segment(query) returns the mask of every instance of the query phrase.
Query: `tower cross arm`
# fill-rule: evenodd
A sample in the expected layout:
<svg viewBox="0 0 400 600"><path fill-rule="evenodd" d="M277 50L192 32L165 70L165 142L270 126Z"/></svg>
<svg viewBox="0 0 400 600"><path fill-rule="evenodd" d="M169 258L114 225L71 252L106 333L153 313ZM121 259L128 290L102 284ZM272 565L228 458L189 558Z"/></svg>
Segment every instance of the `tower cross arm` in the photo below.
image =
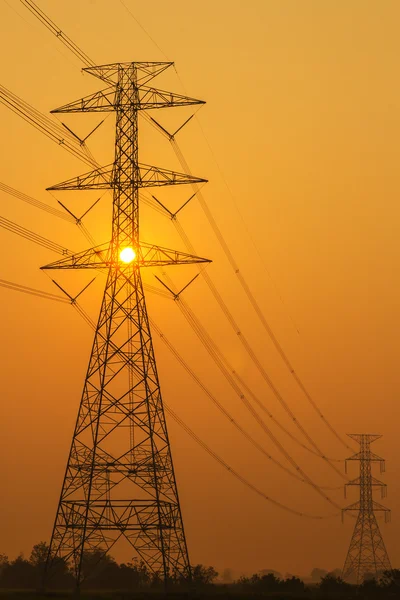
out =
<svg viewBox="0 0 400 600"><path fill-rule="evenodd" d="M342 509L342 512L353 511L359 511L360 509L360 501L356 501L356 502Z"/></svg>
<svg viewBox="0 0 400 600"><path fill-rule="evenodd" d="M382 487L387 487L387 484L383 482L372 476L370 478L370 482L371 486ZM344 485L348 486L358 486L362 485L361 479L362 478L358 477L354 479L349 481Z"/></svg>
<svg viewBox="0 0 400 600"><path fill-rule="evenodd" d="M139 105L137 106L138 110L144 110L174 107L205 104L205 101L193 98L175 93L155 88L142 86L139 90Z"/></svg>
<svg viewBox="0 0 400 600"><path fill-rule="evenodd" d="M134 62L114 63L104 65L92 66L84 68L83 71L100 79L107 82L112 83L118 80L119 74L124 70L134 69L137 73L137 82L142 85L143 85L175 64L172 62Z"/></svg>
<svg viewBox="0 0 400 600"><path fill-rule="evenodd" d="M146 187L153 187L182 184L196 184L208 182L205 179L182 173L144 164L139 164L139 179L134 181L128 177L122 178L120 173L115 169L113 165L97 168L92 171L71 179L49 187L48 190L81 190L92 189L96 190L109 189L116 187L123 189L130 186L135 185L139 188Z"/></svg>
<svg viewBox="0 0 400 600"><path fill-rule="evenodd" d="M128 109L145 110L205 104L204 101L175 93L145 86L140 86L137 101L125 94L122 95L118 94L118 88L115 84L109 87L52 110L51 113L103 112L111 112Z"/></svg>
<svg viewBox="0 0 400 600"><path fill-rule="evenodd" d="M346 461L350 461L355 460L353 461L367 460L371 462L383 462L386 460L374 453L369 450L367 454L365 451L358 452L348 458L346 458Z"/></svg>
<svg viewBox="0 0 400 600"><path fill-rule="evenodd" d="M390 513L391 511L390 509L379 503L375 501L372 501L371 505L369 508L374 511L377 512L381 512ZM361 509L361 505L360 501L358 501L342 509L343 512L354 511L360 511Z"/></svg>
<svg viewBox="0 0 400 600"><path fill-rule="evenodd" d="M98 190L105 189L111 189L113 186L112 181L113 165L109 165L97 168L91 171L47 188L48 191L53 190L79 190L94 189Z"/></svg>
<svg viewBox="0 0 400 600"><path fill-rule="evenodd" d="M66 113L89 112L115 112L115 106L116 86L113 85L103 90L99 91L67 104L52 110L51 113Z"/></svg>
<svg viewBox="0 0 400 600"><path fill-rule="evenodd" d="M135 258L127 265L119 256L119 250L124 250L109 243L103 244L74 254L62 259L41 267L42 270L63 269L107 269L114 268L123 271L134 268L151 267L159 267L173 265L208 263L212 262L211 260L201 257L151 244L145 242L141 242L138 248L134 250Z"/></svg>
<svg viewBox="0 0 400 600"><path fill-rule="evenodd" d="M381 512L390 513L391 511L392 510L379 503L375 501L372 502L373 509L376 513L377 511Z"/></svg>

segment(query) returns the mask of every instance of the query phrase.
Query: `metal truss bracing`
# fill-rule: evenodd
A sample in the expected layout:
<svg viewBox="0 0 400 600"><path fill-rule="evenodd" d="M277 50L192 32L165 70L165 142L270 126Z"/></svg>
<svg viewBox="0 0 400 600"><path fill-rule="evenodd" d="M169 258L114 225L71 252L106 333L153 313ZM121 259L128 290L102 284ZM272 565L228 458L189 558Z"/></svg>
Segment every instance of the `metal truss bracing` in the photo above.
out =
<svg viewBox="0 0 400 600"><path fill-rule="evenodd" d="M379 527L375 513L383 512L387 521L390 515L390 510L373 500L373 487L380 488L382 497L386 496L386 484L373 477L371 467L373 462L379 462L383 472L384 468L384 459L370 451L370 444L381 437L380 435L358 434L353 434L349 436L360 444L360 451L346 460L360 462L360 476L346 484L346 486L357 486L360 490L360 500L347 507L344 511L357 511L358 515L343 570L343 578L360 584L368 576L379 576L382 572L391 570L391 565Z"/></svg>
<svg viewBox="0 0 400 600"><path fill-rule="evenodd" d="M107 269L107 280L95 334L51 541L46 573L48 579L60 560L68 562L74 571L78 588L85 576L82 567L85 553L96 550L98 556L109 552L122 537L130 545L152 573L165 581L190 577L190 566L148 316L140 271L141 267L202 262L208 260L153 245L139 242L139 189L144 186L194 182L204 180L138 164L138 113L141 98L146 97L145 83L168 67L171 63L119 63L86 70L102 80L115 83L111 106L116 113L115 161L113 165L53 188L58 189L96 189L105 181L113 190L112 234L111 242L62 259L43 268L94 268ZM176 106L172 96L151 92L159 106ZM121 250L132 249L134 258L127 264L121 260Z"/></svg>

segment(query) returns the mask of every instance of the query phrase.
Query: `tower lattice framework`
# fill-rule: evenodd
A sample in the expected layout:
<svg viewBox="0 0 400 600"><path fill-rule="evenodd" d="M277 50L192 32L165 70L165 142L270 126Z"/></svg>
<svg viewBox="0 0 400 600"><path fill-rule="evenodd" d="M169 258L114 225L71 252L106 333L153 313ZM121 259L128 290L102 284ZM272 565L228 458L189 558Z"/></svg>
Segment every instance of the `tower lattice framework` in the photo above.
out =
<svg viewBox="0 0 400 600"><path fill-rule="evenodd" d="M379 462L381 472L384 472L385 460L370 450L371 443L382 437L381 435L365 434L352 434L348 435L360 445L359 451L345 461L347 466L347 461L360 461L360 476L346 484L345 491L347 486L359 486L360 494L359 500L342 511L358 511L356 523L343 569L343 579L354 580L359 584L363 582L366 575L378 576L382 571L391 571L391 564L379 527L375 513L383 512L385 516L385 521L389 520L390 510L377 502L373 500L373 488L380 488L382 498L386 496L386 485L372 475L372 463Z"/></svg>
<svg viewBox="0 0 400 600"><path fill-rule="evenodd" d="M113 64L84 69L107 84L105 89L57 109L53 112L116 112L115 163L49 188L53 190L113 189L113 201L111 242L64 258L43 268L48 269L68 269L81 268L106 270L107 279L91 353L51 540L47 569L48 575L60 558L72 566L78 586L87 575L82 568L85 551L95 551L98 556L109 552L120 538L125 538L152 572L165 581L190 576L190 566L182 518L141 275L142 267L210 262L204 259L139 241L139 190L144 187L198 183L206 180L140 163L138 159L138 111L198 104L202 101L152 88L147 83L174 63L135 63ZM130 261L123 262L121 252L130 248Z"/></svg>

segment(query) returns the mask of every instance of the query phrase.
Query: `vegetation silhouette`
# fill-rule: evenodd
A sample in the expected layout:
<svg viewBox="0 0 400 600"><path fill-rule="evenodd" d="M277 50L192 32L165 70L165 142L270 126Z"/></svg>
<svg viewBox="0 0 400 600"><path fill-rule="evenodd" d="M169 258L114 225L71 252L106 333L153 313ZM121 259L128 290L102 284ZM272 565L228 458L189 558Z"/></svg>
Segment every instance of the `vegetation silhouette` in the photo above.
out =
<svg viewBox="0 0 400 600"><path fill-rule="evenodd" d="M192 581L182 579L169 582L167 598L193 598L197 600L204 598L230 598L237 600L252 598L273 598L277 600L301 599L306 600L364 600L375 599L382 600L400 598L400 568L385 572L378 578L368 578L359 586L343 581L336 570L330 573L322 569L314 568L311 573L311 583L306 583L296 576L290 575L282 578L278 572L265 570L248 577L242 576L238 580L226 582L231 576L224 573L219 581L219 573L211 566L197 564L192 567ZM88 575L81 587L81 598L91 600L129 600L151 598L164 598L166 594L163 582L148 571L144 562L136 559L126 563L118 563L112 556L96 551L84 552L83 561L83 573ZM49 546L44 542L40 542L34 546L28 560L21 554L11 561L4 554L0 554L0 600L8 598L38 600L51 600L71 597L72 591L75 587L75 581L68 563L60 560L43 592L43 581Z"/></svg>

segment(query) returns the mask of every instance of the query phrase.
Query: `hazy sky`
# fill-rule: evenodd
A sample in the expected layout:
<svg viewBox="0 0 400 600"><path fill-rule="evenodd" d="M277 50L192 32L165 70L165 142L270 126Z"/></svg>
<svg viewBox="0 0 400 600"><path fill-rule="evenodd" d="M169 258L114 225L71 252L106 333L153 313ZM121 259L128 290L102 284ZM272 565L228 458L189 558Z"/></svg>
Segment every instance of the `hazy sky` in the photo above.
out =
<svg viewBox="0 0 400 600"><path fill-rule="evenodd" d="M99 64L135 60L174 60L177 66L160 79L158 86L207 100L197 118L177 138L193 173L211 180L203 194L272 328L319 407L343 437L347 433L382 433L373 450L387 459L388 506L393 509L392 523L381 527L393 565L400 565L399 533L398 426L400 302L398 224L400 215L397 157L400 136L398 67L400 6L397 1L277 0L205 0L200 4L179 0L148 4L124 0L160 48L156 46L117 0L55 2L40 0L42 9ZM41 539L49 540L93 335L71 307L0 289L1 327L0 511L2 535L0 551L14 556ZM349 517L342 527L338 516L318 521L292 516L255 495L213 461L174 422L168 422L191 561L233 568L237 574L265 568L306 575L315 565L327 569L342 566L354 523ZM214 450L266 494L300 511L329 516L336 511L311 488L294 480L263 457L220 414L155 336L155 347L164 399ZM102 87L102 82L81 73L78 61L28 13L19 0L0 2L1 83L44 113ZM296 387L253 312L196 200L182 214L181 223L199 254L214 259L208 271L277 387L311 436L331 458L344 459L349 452L336 441ZM55 207L57 203L44 189L89 169L0 105L0 180ZM149 314L234 417L276 458L282 457L227 385L172 301L149 294ZM184 296L239 373L287 428L300 436L251 363L202 280L198 279ZM55 292L53 284L38 268L58 257L2 230L0 234L1 278ZM1 214L76 251L89 245L77 229L0 192ZM278 438L318 484L338 488L328 493L341 506L356 500L355 490L344 501L341 480L323 461L298 447L268 421ZM168 142L141 121L141 161L173 169L182 170ZM143 206L142 239L185 250L171 222ZM90 150L103 165L113 161L113 119L111 115L90 141ZM110 198L107 194L85 223L99 243L109 237ZM86 192L56 193L75 213L82 214L96 196ZM76 115L62 119L82 137L101 120L97 115ZM99 276L82 303L96 319L104 280ZM89 275L74 272L55 276L73 293L89 281ZM175 109L158 117L165 126L177 126L191 113ZM181 189L158 194L171 206L179 206L191 192ZM197 271L182 266L168 272L177 285L184 284ZM156 285L153 273L146 272L145 280ZM351 464L350 476L357 477L356 465Z"/></svg>

